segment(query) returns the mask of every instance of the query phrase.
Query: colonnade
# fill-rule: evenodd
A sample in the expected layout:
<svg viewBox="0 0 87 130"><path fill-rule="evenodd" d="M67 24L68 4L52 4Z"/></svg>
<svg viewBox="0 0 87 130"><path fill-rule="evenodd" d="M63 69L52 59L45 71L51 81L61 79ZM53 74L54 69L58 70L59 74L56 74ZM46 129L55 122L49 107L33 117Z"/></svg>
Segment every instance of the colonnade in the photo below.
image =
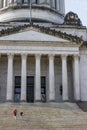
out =
<svg viewBox="0 0 87 130"><path fill-rule="evenodd" d="M40 83L41 71L41 55L39 54L35 54L35 87L34 100L37 101L41 101L41 87ZM9 101L13 101L13 63L14 55L12 54L8 54L8 62L7 79L7 93L6 100ZM74 99L77 100L75 101L80 100L80 92L79 75L79 57L78 55L74 55L73 58L73 74L74 90ZM55 84L54 67L54 59L55 55L51 54L53 55L48 55L49 61L49 94L48 92L49 97L49 101L55 101ZM27 69L27 56L29 55L25 54L22 54L21 57L21 101L26 101L26 85ZM62 65L62 82L63 92L62 97L63 95L63 101L68 101L69 99L68 87L68 83L67 66L67 55L61 55Z"/></svg>

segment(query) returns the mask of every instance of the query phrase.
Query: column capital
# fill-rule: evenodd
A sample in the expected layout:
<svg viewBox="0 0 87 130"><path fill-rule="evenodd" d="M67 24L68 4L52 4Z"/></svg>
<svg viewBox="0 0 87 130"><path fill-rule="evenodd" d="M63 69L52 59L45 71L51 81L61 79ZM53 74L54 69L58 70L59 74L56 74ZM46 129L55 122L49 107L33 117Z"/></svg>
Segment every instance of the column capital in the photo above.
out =
<svg viewBox="0 0 87 130"><path fill-rule="evenodd" d="M55 56L55 54L48 54L49 59L50 58L54 58Z"/></svg>
<svg viewBox="0 0 87 130"><path fill-rule="evenodd" d="M74 53L73 58L79 58L81 56L79 54L75 54Z"/></svg>
<svg viewBox="0 0 87 130"><path fill-rule="evenodd" d="M22 58L27 58L27 55L29 54L23 53L21 55Z"/></svg>
<svg viewBox="0 0 87 130"><path fill-rule="evenodd" d="M68 55L66 54L62 54L61 56L62 60L63 58L67 58Z"/></svg>
<svg viewBox="0 0 87 130"><path fill-rule="evenodd" d="M35 54L35 58L41 58L41 54Z"/></svg>
<svg viewBox="0 0 87 130"><path fill-rule="evenodd" d="M6 55L10 58L13 58L14 57L14 53L9 53Z"/></svg>
<svg viewBox="0 0 87 130"><path fill-rule="evenodd" d="M14 53L8 53L7 56L14 56Z"/></svg>

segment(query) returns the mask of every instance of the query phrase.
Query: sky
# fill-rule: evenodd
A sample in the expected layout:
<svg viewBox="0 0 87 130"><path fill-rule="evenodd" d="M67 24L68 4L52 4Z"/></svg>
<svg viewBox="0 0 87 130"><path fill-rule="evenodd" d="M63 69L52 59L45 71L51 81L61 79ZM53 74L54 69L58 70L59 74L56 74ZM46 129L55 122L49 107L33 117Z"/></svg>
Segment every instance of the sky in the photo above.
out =
<svg viewBox="0 0 87 130"><path fill-rule="evenodd" d="M87 26L87 0L65 0L65 13L66 13L70 11L74 11L73 12L78 14L78 16L81 20L83 25L86 26Z"/></svg>

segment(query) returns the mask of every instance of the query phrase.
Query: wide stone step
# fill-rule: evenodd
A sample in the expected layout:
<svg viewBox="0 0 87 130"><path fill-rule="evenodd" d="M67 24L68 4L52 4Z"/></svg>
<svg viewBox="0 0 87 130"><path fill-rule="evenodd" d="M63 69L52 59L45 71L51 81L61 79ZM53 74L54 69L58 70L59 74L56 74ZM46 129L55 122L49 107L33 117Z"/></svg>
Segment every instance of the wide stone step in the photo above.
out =
<svg viewBox="0 0 87 130"><path fill-rule="evenodd" d="M83 112L78 109L74 110L67 109L61 108L63 109L56 107L57 108L51 107L34 106L28 105L24 105L5 104L1 104L0 107L0 130L87 130L87 113ZM18 112L17 119L15 120L13 116L13 111L14 107L16 107ZM19 114L22 110L24 114L22 118L21 118Z"/></svg>

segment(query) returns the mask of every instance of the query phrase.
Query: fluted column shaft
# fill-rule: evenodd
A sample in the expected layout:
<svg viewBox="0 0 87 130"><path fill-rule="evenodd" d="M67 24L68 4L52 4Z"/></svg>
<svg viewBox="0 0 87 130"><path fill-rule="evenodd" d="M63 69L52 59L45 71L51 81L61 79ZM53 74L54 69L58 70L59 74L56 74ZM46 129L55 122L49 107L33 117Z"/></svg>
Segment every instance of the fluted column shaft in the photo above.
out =
<svg viewBox="0 0 87 130"><path fill-rule="evenodd" d="M63 94L63 100L66 101L68 100L68 81L67 68L67 56L65 55L63 55L61 56L62 60L62 80Z"/></svg>
<svg viewBox="0 0 87 130"><path fill-rule="evenodd" d="M60 8L60 13L65 14L65 0L60 0L60 6L59 4Z"/></svg>
<svg viewBox="0 0 87 130"><path fill-rule="evenodd" d="M0 0L0 9L3 8L3 2L4 1Z"/></svg>
<svg viewBox="0 0 87 130"><path fill-rule="evenodd" d="M28 55L24 54L23 53L22 58L21 71L21 101L26 101L26 79L27 65L27 56Z"/></svg>
<svg viewBox="0 0 87 130"><path fill-rule="evenodd" d="M74 71L73 69L74 75L73 73L74 85L74 99L78 101L79 99L80 101L80 85L79 72L79 57L80 56L76 55L72 58L74 58L74 62L73 67Z"/></svg>
<svg viewBox="0 0 87 130"><path fill-rule="evenodd" d="M13 99L13 56L14 55L10 54L8 56L8 64L7 77L7 98L6 96L7 101L12 101Z"/></svg>
<svg viewBox="0 0 87 130"><path fill-rule="evenodd" d="M55 78L54 73L54 55L49 55L49 101L55 101L55 79L54 76Z"/></svg>
<svg viewBox="0 0 87 130"><path fill-rule="evenodd" d="M36 102L41 101L41 78L40 80L41 75L41 71L40 67L41 69L40 65L41 67L40 61L41 55L37 55L39 54L35 55L35 63L36 61L35 68L35 100Z"/></svg>
<svg viewBox="0 0 87 130"><path fill-rule="evenodd" d="M35 69L35 100L36 102L41 101L41 78L40 80L41 76L41 71L40 64L41 66L40 61L41 55L37 54L36 56L35 54L35 62L36 60Z"/></svg>

